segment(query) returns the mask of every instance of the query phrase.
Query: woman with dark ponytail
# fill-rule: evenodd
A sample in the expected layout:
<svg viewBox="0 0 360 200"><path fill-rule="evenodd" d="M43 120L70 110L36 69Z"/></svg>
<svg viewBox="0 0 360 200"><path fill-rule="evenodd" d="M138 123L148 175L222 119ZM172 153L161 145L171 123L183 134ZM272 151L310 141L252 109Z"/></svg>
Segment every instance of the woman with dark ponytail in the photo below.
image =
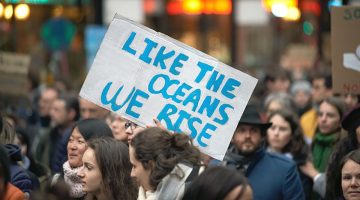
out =
<svg viewBox="0 0 360 200"><path fill-rule="evenodd" d="M184 134L172 134L165 130L155 127L144 129L131 140L129 148L130 159L132 166L131 176L136 180L139 185L139 194L138 199L144 199L148 200L153 199L162 199L173 200L182 199L186 185L192 177L197 176L200 170L201 162L200 152L192 143L190 137Z"/></svg>

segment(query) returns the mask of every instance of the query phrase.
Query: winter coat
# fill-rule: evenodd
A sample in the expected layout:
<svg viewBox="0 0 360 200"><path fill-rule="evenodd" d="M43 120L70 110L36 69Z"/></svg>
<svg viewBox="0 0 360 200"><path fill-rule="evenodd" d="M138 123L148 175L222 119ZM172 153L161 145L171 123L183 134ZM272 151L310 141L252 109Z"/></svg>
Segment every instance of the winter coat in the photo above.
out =
<svg viewBox="0 0 360 200"><path fill-rule="evenodd" d="M32 181L30 176L26 171L26 170L19 165L18 166L17 162L22 160L20 148L17 146L13 144L6 144L5 147L6 150L10 160L10 183L11 183L18 188L24 192L30 194L33 189L33 181Z"/></svg>
<svg viewBox="0 0 360 200"><path fill-rule="evenodd" d="M50 158L50 162L51 170L53 173L57 173L61 172L63 168L63 164L67 161L67 144L72 132L72 127L68 128L61 133L57 133L59 134L61 138L60 139L56 145L57 145L52 158Z"/></svg>
<svg viewBox="0 0 360 200"><path fill-rule="evenodd" d="M5 196L4 196L3 200L23 200L25 199L25 195L21 190L10 183L7 183Z"/></svg>
<svg viewBox="0 0 360 200"><path fill-rule="evenodd" d="M254 200L295 200L301 200L305 199L301 181L298 173L296 164L290 159L284 156L267 152L264 146L260 147L257 151L250 155L246 156L241 156L234 145L228 151L225 157L224 162L225 165L240 170L242 169L248 180L253 190Z"/></svg>
<svg viewBox="0 0 360 200"><path fill-rule="evenodd" d="M156 191L150 192L152 191L148 191L146 192L141 186L139 190L138 200L155 200L153 199L160 200L181 200L185 192L186 186L187 180L188 182L188 177L192 176L192 171L196 172L196 176L204 170L203 168L197 169L197 171L193 168L187 165L183 164L178 164L168 175L164 177L158 185L156 189ZM180 177L182 178L177 178Z"/></svg>

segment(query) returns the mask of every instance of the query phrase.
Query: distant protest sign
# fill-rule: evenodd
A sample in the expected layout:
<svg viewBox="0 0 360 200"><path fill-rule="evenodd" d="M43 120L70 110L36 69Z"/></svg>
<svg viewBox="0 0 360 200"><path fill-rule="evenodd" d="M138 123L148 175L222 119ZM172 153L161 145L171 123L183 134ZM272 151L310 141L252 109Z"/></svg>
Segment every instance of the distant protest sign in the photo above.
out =
<svg viewBox="0 0 360 200"><path fill-rule="evenodd" d="M333 89L335 93L345 93L360 94L360 7L350 6L345 6L343 7L332 7L331 12L331 20L332 31L331 35L332 45L332 57L333 61L332 65L333 83Z"/></svg>
<svg viewBox="0 0 360 200"><path fill-rule="evenodd" d="M187 133L194 139L194 143L205 153L217 159L222 160L240 118L257 82L255 78L222 63L214 58L188 46L176 40L117 15L116 15L110 25L80 92L80 96L97 104L111 111L119 114L143 126L153 123L152 119L156 118L171 131Z"/></svg>
<svg viewBox="0 0 360 200"><path fill-rule="evenodd" d="M26 95L28 91L26 86L27 84L27 77L29 69L30 62L31 60L29 55L20 54L7 52L0 52L0 93L10 95L17 96L22 95Z"/></svg>

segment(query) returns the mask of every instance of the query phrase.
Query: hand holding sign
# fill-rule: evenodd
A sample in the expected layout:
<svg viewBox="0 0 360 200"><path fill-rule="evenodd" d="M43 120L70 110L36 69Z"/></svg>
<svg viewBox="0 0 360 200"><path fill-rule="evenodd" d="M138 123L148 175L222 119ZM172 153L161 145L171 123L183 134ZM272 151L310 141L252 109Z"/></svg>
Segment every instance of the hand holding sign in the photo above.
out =
<svg viewBox="0 0 360 200"><path fill-rule="evenodd" d="M257 80L250 76L232 68L207 55L168 37L116 15L111 23L92 66L80 92L80 96L114 112L120 114L142 126L152 123L153 115L169 130L188 134L194 139L194 143L205 153L217 159L222 159L238 122L256 84Z"/></svg>

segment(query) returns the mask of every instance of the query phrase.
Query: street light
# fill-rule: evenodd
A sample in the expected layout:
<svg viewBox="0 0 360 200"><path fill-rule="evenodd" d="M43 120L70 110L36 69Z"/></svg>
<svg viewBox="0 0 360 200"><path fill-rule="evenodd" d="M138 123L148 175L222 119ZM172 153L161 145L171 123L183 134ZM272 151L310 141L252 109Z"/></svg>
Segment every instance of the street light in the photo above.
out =
<svg viewBox="0 0 360 200"><path fill-rule="evenodd" d="M300 19L301 14L299 9L297 0L263 0L263 5L266 11L271 12L274 16L282 18L285 20L290 21L296 21Z"/></svg>
<svg viewBox="0 0 360 200"><path fill-rule="evenodd" d="M30 9L28 5L26 4L20 4L16 6L15 11L15 18L19 20L23 20L28 18L30 13Z"/></svg>
<svg viewBox="0 0 360 200"><path fill-rule="evenodd" d="M13 13L13 6L11 5L7 5L4 10L4 18L8 20L12 17Z"/></svg>
<svg viewBox="0 0 360 200"><path fill-rule="evenodd" d="M19 4L15 6L15 10L12 4L9 4L4 7L3 4L0 3L0 17L4 16L3 17L7 20L10 20L13 16L18 20L24 20L28 18L30 14L30 9L28 5L26 4Z"/></svg>
<svg viewBox="0 0 360 200"><path fill-rule="evenodd" d="M2 16L4 11L4 7L0 2L0 19Z"/></svg>

